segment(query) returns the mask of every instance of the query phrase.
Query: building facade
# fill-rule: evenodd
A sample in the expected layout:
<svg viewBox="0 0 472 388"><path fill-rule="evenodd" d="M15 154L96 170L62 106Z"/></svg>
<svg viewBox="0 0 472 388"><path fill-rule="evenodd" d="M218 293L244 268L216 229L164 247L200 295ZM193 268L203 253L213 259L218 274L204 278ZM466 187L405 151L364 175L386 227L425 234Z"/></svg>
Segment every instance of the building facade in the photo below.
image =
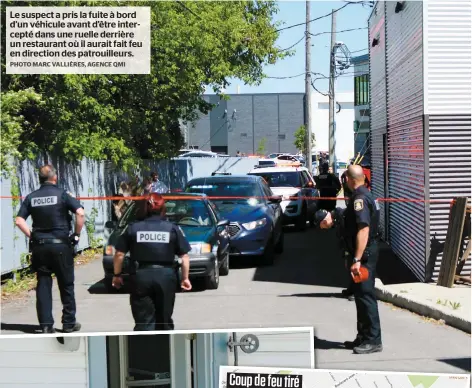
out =
<svg viewBox="0 0 472 388"><path fill-rule="evenodd" d="M370 124L369 75L369 54L364 55L352 58L352 62L354 66L354 136L354 154L357 155L363 156L362 163L370 166Z"/></svg>
<svg viewBox="0 0 472 388"><path fill-rule="evenodd" d="M335 95L337 106L335 117L336 160L346 162L354 156L354 132L353 123L355 115L354 110L354 94L351 92L340 92ZM312 99L312 131L315 135L315 151L318 152L322 151L329 152L329 100L328 96L313 92Z"/></svg>
<svg viewBox="0 0 472 388"><path fill-rule="evenodd" d="M193 147L198 149L224 153L234 156L239 151L246 154L256 154L260 150L264 154L275 152L292 153L297 152L294 142L294 134L299 127L304 124L304 93L276 93L272 94L239 94L229 95L229 100L224 100L215 95L204 95L205 100L215 105L215 108L206 115L200 114L200 118L193 123L186 123L185 135L187 147Z"/></svg>
<svg viewBox="0 0 472 388"><path fill-rule="evenodd" d="M313 328L299 328L292 331L271 331L256 329L235 333L167 334L145 334L121 336L84 336L16 338L3 338L0 342L0 387L5 388L29 387L35 388L72 386L86 388L118 388L141 387L188 388L218 388L219 365L240 366L276 366L307 368L314 368L314 359ZM247 353L238 347L231 349L228 344L233 337L236 342L244 339L244 335L250 335L257 340L259 345L254 353Z"/></svg>
<svg viewBox="0 0 472 388"><path fill-rule="evenodd" d="M442 256L430 248L433 237L443 242L446 236L450 204L448 200L458 196L470 197L471 189L471 59L471 2L466 0L451 2L443 0L432 0L421 2L411 1L377 2L369 19L370 117L373 192L377 197L422 199L422 202L381 202L381 230L384 238L391 246L393 250L421 281L437 280ZM470 274L470 259L464 267L462 274ZM443 203L433 203L429 200L443 200Z"/></svg>

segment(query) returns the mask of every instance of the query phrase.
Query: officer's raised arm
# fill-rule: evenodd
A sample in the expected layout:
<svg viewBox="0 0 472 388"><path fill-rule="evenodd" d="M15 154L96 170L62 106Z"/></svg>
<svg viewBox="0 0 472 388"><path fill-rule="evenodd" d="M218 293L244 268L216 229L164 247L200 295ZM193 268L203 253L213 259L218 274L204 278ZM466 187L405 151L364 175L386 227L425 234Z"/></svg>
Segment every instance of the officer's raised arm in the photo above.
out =
<svg viewBox="0 0 472 388"><path fill-rule="evenodd" d="M85 222L85 212L83 207L81 203L68 192L64 192L64 201L66 205L68 210L76 215L75 223L74 232L71 237L76 239L77 243L80 236L81 232Z"/></svg>
<svg viewBox="0 0 472 388"><path fill-rule="evenodd" d="M191 290L192 287L189 278L189 269L190 265L188 252L190 252L191 248L189 243L185 237L180 227L176 226L174 229L177 237L176 240L175 253L182 261L181 269L182 273L181 288L187 291Z"/></svg>
<svg viewBox="0 0 472 388"><path fill-rule="evenodd" d="M16 226L18 227L27 238L31 238L31 232L28 226L26 221L27 219L30 215L30 196L27 196L23 202L20 208L16 218L15 221Z"/></svg>

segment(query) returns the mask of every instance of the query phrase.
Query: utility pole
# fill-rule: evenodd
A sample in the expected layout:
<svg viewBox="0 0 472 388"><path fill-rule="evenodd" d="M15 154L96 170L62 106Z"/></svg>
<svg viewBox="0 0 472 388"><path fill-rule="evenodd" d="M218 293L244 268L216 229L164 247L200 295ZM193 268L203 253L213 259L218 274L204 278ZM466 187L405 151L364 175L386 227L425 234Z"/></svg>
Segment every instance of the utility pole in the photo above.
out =
<svg viewBox="0 0 472 388"><path fill-rule="evenodd" d="M311 83L311 50L310 19L310 0L306 0L306 63L305 86L305 116L306 122L305 126L306 132L306 165L311 173L312 159L312 144L311 107L312 86Z"/></svg>
<svg viewBox="0 0 472 388"><path fill-rule="evenodd" d="M335 153L336 146L335 131L335 85L335 77L336 61L335 56L336 34L336 13L333 9L332 15L331 34L330 64L329 96L329 164L333 169L333 173L336 173L336 169L335 162L336 158Z"/></svg>

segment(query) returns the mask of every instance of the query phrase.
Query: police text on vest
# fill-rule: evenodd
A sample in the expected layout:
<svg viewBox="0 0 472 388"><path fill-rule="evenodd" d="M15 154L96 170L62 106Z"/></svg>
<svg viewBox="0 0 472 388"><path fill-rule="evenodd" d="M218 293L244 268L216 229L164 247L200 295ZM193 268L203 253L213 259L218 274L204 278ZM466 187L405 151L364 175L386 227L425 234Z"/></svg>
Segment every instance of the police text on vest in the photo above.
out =
<svg viewBox="0 0 472 388"><path fill-rule="evenodd" d="M137 242L140 243L169 243L170 239L170 234L169 232L153 231L138 231L137 234Z"/></svg>
<svg viewBox="0 0 472 388"><path fill-rule="evenodd" d="M42 197L32 198L31 206L33 207L46 206L56 205L57 203L57 196L50 196L48 197Z"/></svg>

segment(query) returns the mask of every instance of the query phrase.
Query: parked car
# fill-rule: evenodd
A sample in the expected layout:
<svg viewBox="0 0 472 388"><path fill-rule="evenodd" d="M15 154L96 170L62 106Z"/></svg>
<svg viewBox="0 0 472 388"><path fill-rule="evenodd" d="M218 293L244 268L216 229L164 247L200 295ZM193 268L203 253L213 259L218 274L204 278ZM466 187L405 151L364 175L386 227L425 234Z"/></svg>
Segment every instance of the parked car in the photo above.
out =
<svg viewBox="0 0 472 388"><path fill-rule="evenodd" d="M280 155L273 159L271 160L274 160L277 166L300 166L303 164L296 157L288 154L282 154L284 155Z"/></svg>
<svg viewBox="0 0 472 388"><path fill-rule="evenodd" d="M278 156L283 155L283 153L272 153L267 156L267 157L271 159L273 159L277 157Z"/></svg>
<svg viewBox="0 0 472 388"><path fill-rule="evenodd" d="M180 155L179 157L181 158L200 157L209 157L214 158L218 157L218 154L214 152L208 151L192 151Z"/></svg>
<svg viewBox="0 0 472 388"><path fill-rule="evenodd" d="M336 173L338 176L340 178L344 172L345 172L348 167L349 164L345 162L337 161L336 164Z"/></svg>
<svg viewBox="0 0 472 388"><path fill-rule="evenodd" d="M219 285L219 277L229 274L229 238L228 229L229 221L222 219L208 199L203 195L180 193L163 194L166 206L166 213L168 220L179 226L185 235L191 246L190 259L190 278L204 278L206 282L206 288L217 289ZM113 258L115 251L115 245L119 236L123 234L130 223L138 220L141 204L134 200L119 222L108 221L104 227L113 230L104 248L103 259L103 266L106 283L110 288L113 275ZM126 253L123 271L125 277L134 271L137 266L130 261L129 253Z"/></svg>
<svg viewBox="0 0 472 388"><path fill-rule="evenodd" d="M186 192L206 194L216 206L221 218L229 220L230 248L231 255L238 256L259 256L265 264L272 264L276 253L282 253L284 246L284 237L282 225L282 210L280 205L281 197L275 195L261 177L245 175L225 176L220 175L193 179L186 184Z"/></svg>
<svg viewBox="0 0 472 388"><path fill-rule="evenodd" d="M284 225L293 224L300 230L305 230L308 220L313 227L314 223L314 216L318 208L318 201L316 198L320 196L313 179L307 168L303 167L268 167L255 169L249 172L249 175L259 176L264 178L268 183L273 193L282 196L281 206L283 211L283 221Z"/></svg>

